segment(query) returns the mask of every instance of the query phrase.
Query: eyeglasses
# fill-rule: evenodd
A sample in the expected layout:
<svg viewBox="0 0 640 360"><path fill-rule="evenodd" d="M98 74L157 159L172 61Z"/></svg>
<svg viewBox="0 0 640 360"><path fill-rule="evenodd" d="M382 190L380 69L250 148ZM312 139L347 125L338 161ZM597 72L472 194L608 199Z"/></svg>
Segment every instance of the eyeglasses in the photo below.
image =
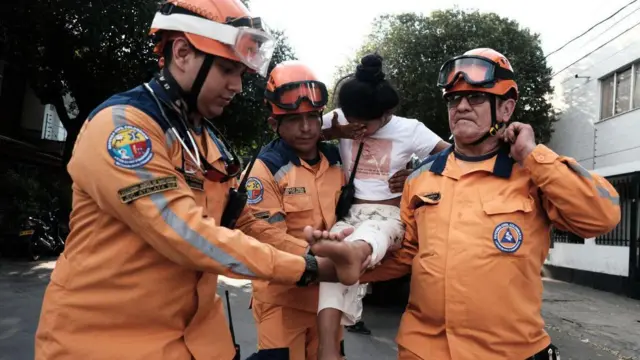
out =
<svg viewBox="0 0 640 360"><path fill-rule="evenodd" d="M447 107L452 108L457 107L463 99L467 99L468 103L473 106L481 105L488 100L488 95L484 93L476 92L470 93L456 93L446 97Z"/></svg>
<svg viewBox="0 0 640 360"><path fill-rule="evenodd" d="M222 153L226 148L227 154L223 154L222 158L224 161L225 172L220 171L211 164L200 154L200 157L203 169L204 177L210 181L223 183L238 176L242 170L242 165L239 158L232 149L232 148L221 133L207 120L204 121L205 126L213 132L212 140L217 144L216 138L222 141L223 145L223 149L219 149Z"/></svg>

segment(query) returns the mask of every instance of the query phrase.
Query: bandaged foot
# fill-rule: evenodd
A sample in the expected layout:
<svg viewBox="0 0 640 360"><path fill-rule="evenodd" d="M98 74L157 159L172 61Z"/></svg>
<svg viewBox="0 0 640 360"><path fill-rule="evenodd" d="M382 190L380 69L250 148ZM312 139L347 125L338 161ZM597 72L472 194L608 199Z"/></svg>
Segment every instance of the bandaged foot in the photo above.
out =
<svg viewBox="0 0 640 360"><path fill-rule="evenodd" d="M338 279L343 284L349 286L355 284L359 279L363 268L367 267L372 251L371 245L363 241L346 242L338 241L333 241L321 240L310 247L315 256L325 257L329 259L334 263Z"/></svg>

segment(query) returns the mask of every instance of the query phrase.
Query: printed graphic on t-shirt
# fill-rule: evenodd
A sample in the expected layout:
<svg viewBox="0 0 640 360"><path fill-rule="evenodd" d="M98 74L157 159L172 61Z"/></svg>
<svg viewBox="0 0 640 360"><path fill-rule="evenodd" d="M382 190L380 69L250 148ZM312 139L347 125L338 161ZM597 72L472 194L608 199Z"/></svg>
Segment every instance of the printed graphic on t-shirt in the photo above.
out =
<svg viewBox="0 0 640 360"><path fill-rule="evenodd" d="M356 174L356 179L379 179L386 180L390 177L391 159L392 148L393 144L391 140L387 139L380 139L368 138L364 144L362 154L358 166ZM359 143L355 141L352 144L352 154L351 171L352 171L358 152Z"/></svg>

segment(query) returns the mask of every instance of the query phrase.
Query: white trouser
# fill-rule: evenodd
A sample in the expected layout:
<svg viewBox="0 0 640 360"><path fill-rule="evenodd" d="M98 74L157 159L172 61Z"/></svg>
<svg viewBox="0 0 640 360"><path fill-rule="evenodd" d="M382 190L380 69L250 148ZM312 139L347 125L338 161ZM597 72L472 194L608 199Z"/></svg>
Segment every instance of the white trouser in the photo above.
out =
<svg viewBox="0 0 640 360"><path fill-rule="evenodd" d="M354 232L343 241L353 241L364 240L372 246L371 266L378 264L384 257L389 247L403 240L405 229L400 218L400 210L397 206L376 204L353 204L348 215L342 220L337 222L331 229L331 233L339 232L347 228L355 228ZM319 292L319 305L318 312L326 308L334 308L343 312L341 325L354 325L362 316L362 299L366 293L366 285L355 284L348 286L338 283L329 283L321 282Z"/></svg>

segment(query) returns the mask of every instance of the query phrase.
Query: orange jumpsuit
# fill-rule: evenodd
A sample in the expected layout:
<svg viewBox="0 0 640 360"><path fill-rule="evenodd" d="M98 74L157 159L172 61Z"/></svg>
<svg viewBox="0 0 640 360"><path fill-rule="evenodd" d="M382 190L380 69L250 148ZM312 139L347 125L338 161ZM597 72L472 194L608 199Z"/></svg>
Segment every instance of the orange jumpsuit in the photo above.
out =
<svg viewBox="0 0 640 360"><path fill-rule="evenodd" d="M428 158L406 181L401 203L402 220L407 226L402 248L384 261L381 266L364 275L362 282L387 280L411 273L410 298L402 319L397 339L400 348L399 359L450 360L523 360L544 349L550 342L540 313L543 287L540 272L549 248L551 224L584 237L592 237L608 232L620 221L619 196L607 180L584 169L573 159L561 156L539 144L520 166L509 157L508 148L504 148L495 156L474 159L455 154L451 148Z"/></svg>
<svg viewBox="0 0 640 360"><path fill-rule="evenodd" d="M138 87L111 98L92 113L79 134L68 169L73 181L73 208L70 221L71 231L65 251L59 258L45 294L35 342L36 360L85 359L231 360L235 353L221 300L216 294L218 274L236 278L264 278L291 284L300 279L306 265L302 257L280 251L245 234L261 237L262 241L280 245L289 242L300 242L266 223L255 219L246 208L238 223L238 231L217 226L227 199L228 190L236 181L221 183L205 180L200 172L189 174L181 146L162 118L157 105L145 88ZM200 147L206 141L206 160L214 166L224 170L220 155L226 152L208 135L199 135L197 141ZM164 95L157 83L151 82L156 93L162 100ZM168 117L176 116L167 110Z"/></svg>
<svg viewBox="0 0 640 360"><path fill-rule="evenodd" d="M320 144L320 161L313 165L301 160L285 142L279 139L271 143L261 152L252 170L247 184L249 207L255 216L266 221L296 237L302 237L304 227L310 225L317 229L330 229L336 220L335 209L341 188L345 181L338 150L334 145ZM266 281L254 280L252 308L257 325L259 349L289 348L290 360L312 360L317 358L318 345L317 316L319 289L318 285L303 288ZM296 249L289 248L284 250L297 254L306 253L306 248L300 247Z"/></svg>

